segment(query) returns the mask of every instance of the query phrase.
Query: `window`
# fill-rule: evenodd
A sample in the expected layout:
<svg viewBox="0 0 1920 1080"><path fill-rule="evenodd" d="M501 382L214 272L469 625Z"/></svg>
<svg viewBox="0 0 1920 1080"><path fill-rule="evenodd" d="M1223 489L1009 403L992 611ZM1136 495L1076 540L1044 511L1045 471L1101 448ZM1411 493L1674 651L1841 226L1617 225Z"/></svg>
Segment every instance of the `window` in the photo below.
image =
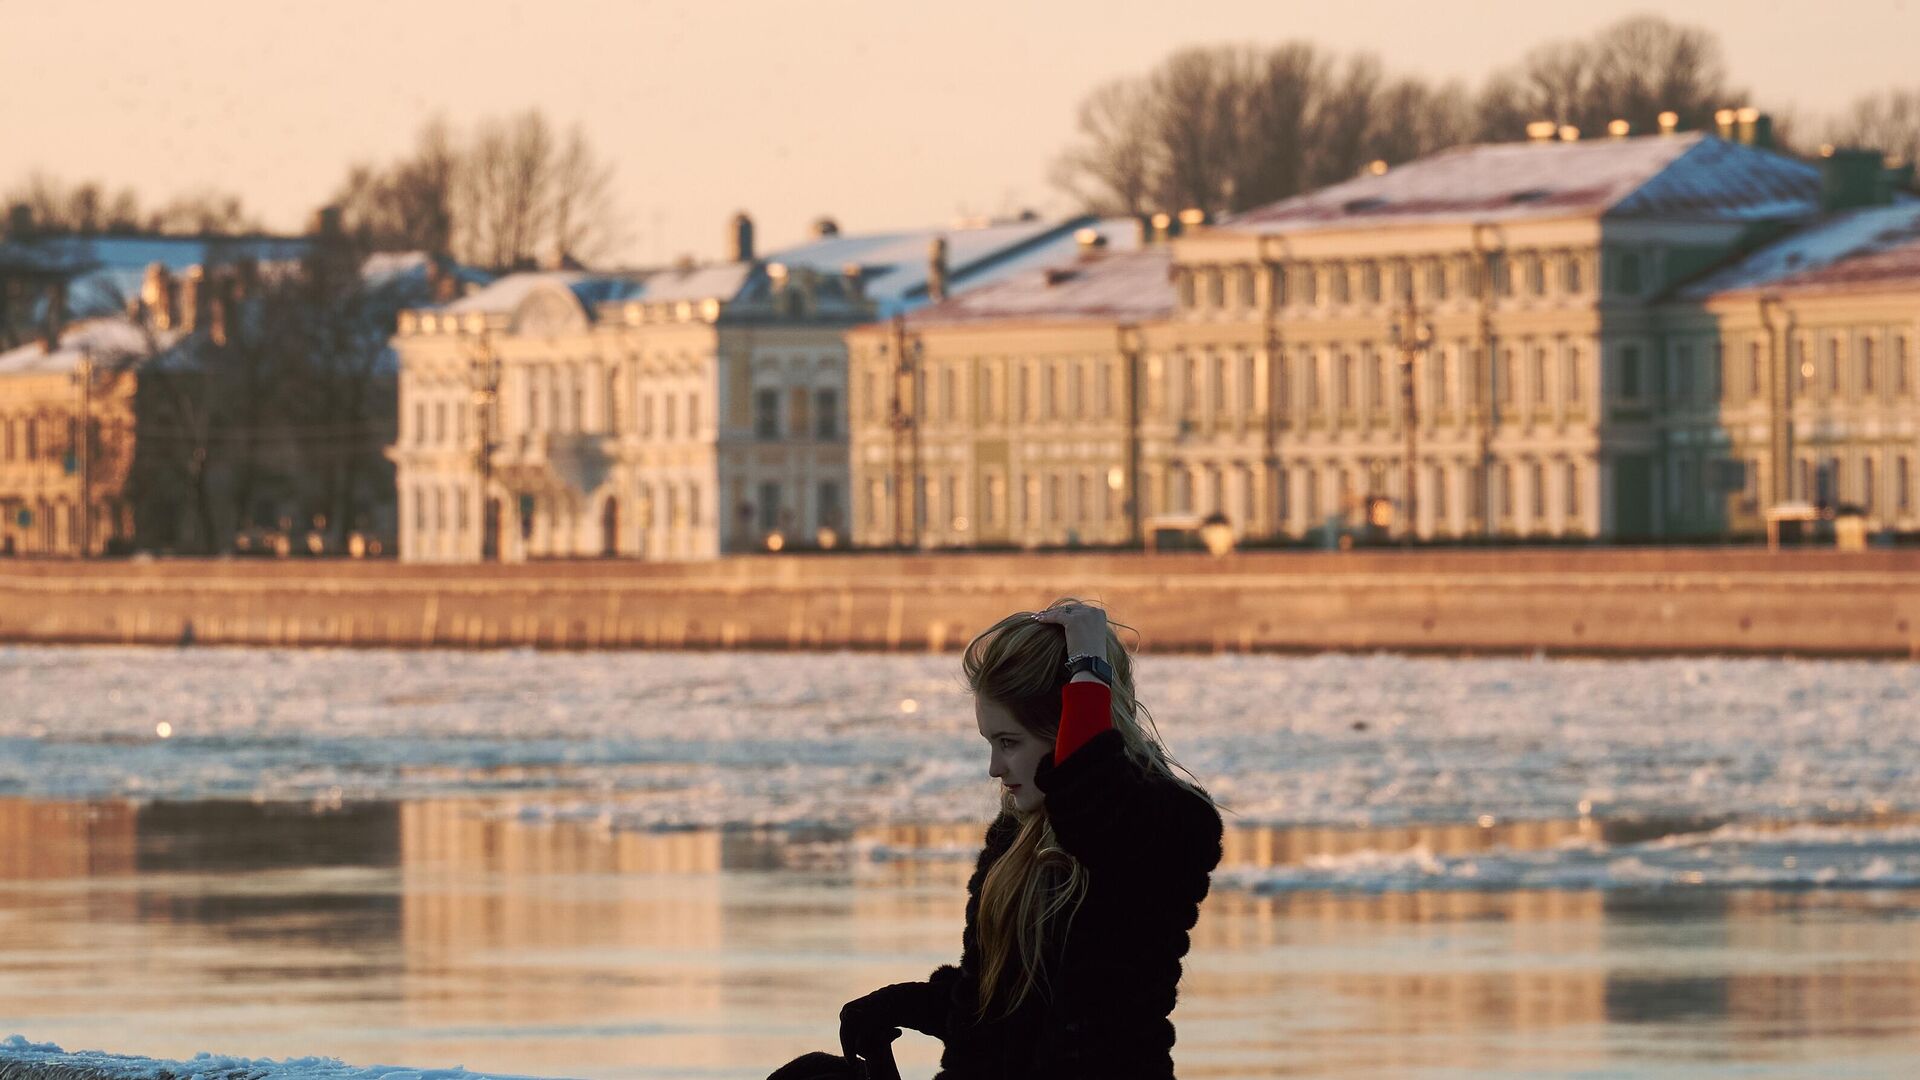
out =
<svg viewBox="0 0 1920 1080"><path fill-rule="evenodd" d="M1209 306L1215 309L1225 308L1225 281L1224 276L1219 270L1208 270L1205 276L1207 291L1207 301Z"/></svg>
<svg viewBox="0 0 1920 1080"><path fill-rule="evenodd" d="M447 420L447 407L445 402L437 401L434 405L434 441L439 444L445 444L448 435Z"/></svg>
<svg viewBox="0 0 1920 1080"><path fill-rule="evenodd" d="M1063 478L1058 472L1048 476L1047 495L1048 522L1058 525L1064 521L1066 506Z"/></svg>
<svg viewBox="0 0 1920 1080"><path fill-rule="evenodd" d="M1578 463L1569 461L1564 464L1565 503L1566 514L1570 518L1577 518L1581 512L1580 471Z"/></svg>
<svg viewBox="0 0 1920 1080"><path fill-rule="evenodd" d="M1195 295L1193 275L1191 271L1182 271L1175 274L1175 279L1178 301L1181 308L1191 310L1195 305Z"/></svg>
<svg viewBox="0 0 1920 1080"><path fill-rule="evenodd" d="M1895 393L1904 397L1911 393L1912 382L1909 338L1905 335L1900 335L1894 338L1891 356Z"/></svg>
<svg viewBox="0 0 1920 1080"><path fill-rule="evenodd" d="M841 438L841 426L838 422L840 411L837 388L820 388L815 390L814 421L815 425L814 436L820 440L836 440Z"/></svg>
<svg viewBox="0 0 1920 1080"><path fill-rule="evenodd" d="M1546 512L1546 469L1544 463L1535 460L1531 467L1531 476L1530 480L1532 501L1532 515L1536 523L1544 519Z"/></svg>
<svg viewBox="0 0 1920 1080"><path fill-rule="evenodd" d="M661 395L661 408L662 434L664 438L675 438L677 431L677 395L668 392Z"/></svg>
<svg viewBox="0 0 1920 1080"><path fill-rule="evenodd" d="M563 431L563 403L557 368L550 366L543 369L548 392L546 398L549 407L548 430L555 431Z"/></svg>
<svg viewBox="0 0 1920 1080"><path fill-rule="evenodd" d="M413 442L417 445L425 445L428 440L427 402L416 402L414 419Z"/></svg>
<svg viewBox="0 0 1920 1080"><path fill-rule="evenodd" d="M1091 523L1093 517L1093 509L1091 499L1091 481L1088 474L1082 472L1075 475L1074 481L1075 487L1072 521L1081 524Z"/></svg>
<svg viewBox="0 0 1920 1080"><path fill-rule="evenodd" d="M980 416L983 421L994 421L999 419L1000 415L998 392L1000 381L997 368L989 366L981 368L980 403Z"/></svg>
<svg viewBox="0 0 1920 1080"><path fill-rule="evenodd" d="M1330 268L1332 301L1336 304L1347 304L1350 299L1349 291L1350 287L1350 270L1345 265L1336 265Z"/></svg>
<svg viewBox="0 0 1920 1080"><path fill-rule="evenodd" d="M1764 374L1764 355L1762 343L1757 339L1749 344L1749 364L1748 393L1751 398L1759 398L1763 395Z"/></svg>
<svg viewBox="0 0 1920 1080"><path fill-rule="evenodd" d="M1201 410L1200 375L1200 361L1198 357L1184 357L1182 364L1183 379L1182 392L1182 417L1192 420L1198 420Z"/></svg>
<svg viewBox="0 0 1920 1080"><path fill-rule="evenodd" d="M1097 416L1104 419L1113 416L1112 383L1112 366L1110 362L1102 360L1095 363L1095 407Z"/></svg>
<svg viewBox="0 0 1920 1080"><path fill-rule="evenodd" d="M938 392L938 409L941 419L950 422L955 419L957 411L957 373L954 365L948 364L941 367L939 375Z"/></svg>
<svg viewBox="0 0 1920 1080"><path fill-rule="evenodd" d="M1224 356L1217 356L1212 358L1210 366L1211 383L1210 388L1211 414L1217 419L1223 416L1227 410L1226 394L1228 358Z"/></svg>
<svg viewBox="0 0 1920 1080"><path fill-rule="evenodd" d="M539 428L540 411L540 398L534 370L529 368L524 373L526 393L526 427L529 432Z"/></svg>
<svg viewBox="0 0 1920 1080"><path fill-rule="evenodd" d="M1284 355L1272 355L1270 362L1272 366L1269 376L1272 383L1272 393L1273 407L1284 417L1290 410L1291 392L1290 377L1290 366Z"/></svg>
<svg viewBox="0 0 1920 1080"><path fill-rule="evenodd" d="M1069 396L1068 415L1075 419L1086 419L1088 409L1087 390L1088 374L1086 361L1073 361L1071 365L1071 379L1069 385Z"/></svg>
<svg viewBox="0 0 1920 1080"><path fill-rule="evenodd" d="M1486 271L1492 293L1497 296L1511 296L1511 285L1510 262L1503 254L1496 252L1486 255Z"/></svg>
<svg viewBox="0 0 1920 1080"><path fill-rule="evenodd" d="M1576 295L1582 292L1584 287L1582 258L1578 253L1565 255L1562 269L1564 288L1567 293Z"/></svg>
<svg viewBox="0 0 1920 1080"><path fill-rule="evenodd" d="M699 421L701 412L699 392L690 392L687 397L687 415L686 432L689 438L698 436L700 429Z"/></svg>
<svg viewBox="0 0 1920 1080"><path fill-rule="evenodd" d="M1876 477L1875 458L1868 456L1862 460L1862 478L1861 505L1868 514L1873 514L1876 510Z"/></svg>
<svg viewBox="0 0 1920 1080"><path fill-rule="evenodd" d="M1840 389L1841 381L1841 340L1837 337L1828 339L1826 360L1827 376L1827 390L1830 395L1837 395Z"/></svg>
<svg viewBox="0 0 1920 1080"><path fill-rule="evenodd" d="M1378 265L1373 263L1366 263L1362 271L1362 278L1363 296L1367 301L1378 303L1381 298L1381 274Z"/></svg>
<svg viewBox="0 0 1920 1080"><path fill-rule="evenodd" d="M1911 507L1911 469L1909 456L1901 455L1895 461L1895 490L1894 495L1897 509L1904 515Z"/></svg>
<svg viewBox="0 0 1920 1080"><path fill-rule="evenodd" d="M1016 418L1021 421L1029 421L1036 418L1032 410L1034 394L1032 390L1033 366L1028 363L1023 363L1018 366L1016 374L1017 387Z"/></svg>
<svg viewBox="0 0 1920 1080"><path fill-rule="evenodd" d="M988 475L986 486L987 501L984 514L987 525L997 526L1005 522L1007 506L1006 478L998 474Z"/></svg>
<svg viewBox="0 0 1920 1080"><path fill-rule="evenodd" d="M620 425L619 404L621 399L619 369L615 368L606 372L603 385L604 409L604 430L610 434L619 434Z"/></svg>
<svg viewBox="0 0 1920 1080"><path fill-rule="evenodd" d="M1689 344L1683 343L1676 346L1675 361L1676 366L1675 397L1677 403L1688 404L1693 400L1695 377L1693 347Z"/></svg>
<svg viewBox="0 0 1920 1080"><path fill-rule="evenodd" d="M1499 506L1502 518L1511 518L1514 511L1513 486L1514 474L1510 463L1501 462L1498 467Z"/></svg>
<svg viewBox="0 0 1920 1080"><path fill-rule="evenodd" d="M1022 524L1030 526L1040 523L1040 479L1036 476L1027 476L1024 481L1022 503Z"/></svg>
<svg viewBox="0 0 1920 1080"><path fill-rule="evenodd" d="M1430 299L1438 301L1447 299L1447 274L1444 262L1436 261L1428 264L1426 277L1427 281L1427 291Z"/></svg>
<svg viewBox="0 0 1920 1080"><path fill-rule="evenodd" d="M1239 306L1246 307L1254 306L1256 300L1255 293L1255 276L1252 267L1238 267L1234 272L1236 301Z"/></svg>
<svg viewBox="0 0 1920 1080"><path fill-rule="evenodd" d="M1062 401L1061 386L1061 361L1049 361L1044 363L1042 377L1042 417L1051 420L1060 418Z"/></svg>
<svg viewBox="0 0 1920 1080"><path fill-rule="evenodd" d="M1370 407L1376 411L1385 410L1388 406L1388 399L1384 356L1370 351L1370 390L1371 394Z"/></svg>
<svg viewBox="0 0 1920 1080"><path fill-rule="evenodd" d="M1256 400L1256 358L1250 353L1246 353L1241 356L1241 362L1239 402L1243 415L1265 414L1264 405Z"/></svg>
<svg viewBox="0 0 1920 1080"><path fill-rule="evenodd" d="M640 422L640 432L642 436L651 437L654 431L655 400L652 394L644 394L641 399Z"/></svg>
<svg viewBox="0 0 1920 1080"><path fill-rule="evenodd" d="M757 440L774 440L780 438L779 423L779 394L777 389L766 388L755 391L754 435ZM650 426L651 400L648 400L647 419Z"/></svg>
<svg viewBox="0 0 1920 1080"><path fill-rule="evenodd" d="M1549 398L1549 371L1547 349L1540 347L1535 347L1533 355L1533 364L1532 379L1533 399L1536 405L1547 405Z"/></svg>
<svg viewBox="0 0 1920 1080"><path fill-rule="evenodd" d="M1351 411L1355 406L1354 360L1351 354L1344 353L1339 357L1338 406L1342 411Z"/></svg>
<svg viewBox="0 0 1920 1080"><path fill-rule="evenodd" d="M1641 258L1639 252L1622 252L1616 258L1616 277L1617 291L1628 296L1638 296L1642 290L1642 273Z"/></svg>
<svg viewBox="0 0 1920 1080"><path fill-rule="evenodd" d="M781 485L777 482L762 482L759 486L758 513L758 529L762 534L770 533L779 528L781 517ZM876 499L876 508L880 500Z"/></svg>
<svg viewBox="0 0 1920 1080"><path fill-rule="evenodd" d="M1494 377L1499 402L1504 405L1512 405L1515 399L1514 384L1517 373L1514 364L1514 356L1512 348L1504 348L1497 351Z"/></svg>
<svg viewBox="0 0 1920 1080"><path fill-rule="evenodd" d="M1711 401L1718 401L1726 395L1724 364L1724 344L1717 340L1712 343L1709 359L1708 390Z"/></svg>
<svg viewBox="0 0 1920 1080"><path fill-rule="evenodd" d="M1444 528L1450 516L1449 504L1448 477L1446 469L1443 465L1434 465L1431 470L1431 491L1432 513L1436 528Z"/></svg>
<svg viewBox="0 0 1920 1080"><path fill-rule="evenodd" d="M1308 305L1316 305L1319 301L1319 272L1317 268L1312 266L1303 266L1299 274L1301 285L1301 303Z"/></svg>
<svg viewBox="0 0 1920 1080"><path fill-rule="evenodd" d="M568 418L569 425L566 430L576 432L584 430L585 422L584 394L585 390L581 376L577 368L569 367L567 372L569 389L570 411Z"/></svg>
<svg viewBox="0 0 1920 1080"><path fill-rule="evenodd" d="M1566 350L1564 362L1564 398L1570 404L1576 404L1583 400L1583 384L1580 353L1577 347L1569 346Z"/></svg>
<svg viewBox="0 0 1920 1080"><path fill-rule="evenodd" d="M1438 362L1434 367L1434 399L1439 408L1450 408L1453 403L1452 389L1454 380L1455 352L1450 349L1441 349L1438 353Z"/></svg>
<svg viewBox="0 0 1920 1080"><path fill-rule="evenodd" d="M1547 289L1547 279L1545 262L1540 257L1528 258L1527 269L1528 283L1529 289L1533 296L1542 297L1546 295Z"/></svg>
<svg viewBox="0 0 1920 1080"><path fill-rule="evenodd" d="M862 412L865 419L870 422L879 420L881 416L881 407L878 372L868 370L862 373L861 390L863 398L863 407Z"/></svg>
<svg viewBox="0 0 1920 1080"><path fill-rule="evenodd" d="M1807 341L1802 337L1796 337L1790 346L1793 365L1797 372L1797 382L1798 392L1803 395L1810 391L1813 384L1814 367L1808 357Z"/></svg>
<svg viewBox="0 0 1920 1080"><path fill-rule="evenodd" d="M966 528L966 523L959 500L959 481L956 475L949 473L943 478L942 485L943 508L946 516L946 526L951 530L956 531Z"/></svg>
<svg viewBox="0 0 1920 1080"><path fill-rule="evenodd" d="M1307 385L1306 392L1308 409L1317 411L1321 408L1324 398L1322 368L1318 358L1309 352L1302 352L1302 362L1306 370Z"/></svg>
<svg viewBox="0 0 1920 1080"><path fill-rule="evenodd" d="M1619 396L1626 399L1637 399L1641 392L1640 381L1640 354L1637 346L1629 345L1622 347L1619 358Z"/></svg>
<svg viewBox="0 0 1920 1080"><path fill-rule="evenodd" d="M1867 337L1861 340L1859 348L1859 391L1862 397L1872 396L1876 391L1875 369L1876 353L1876 344L1873 338Z"/></svg>

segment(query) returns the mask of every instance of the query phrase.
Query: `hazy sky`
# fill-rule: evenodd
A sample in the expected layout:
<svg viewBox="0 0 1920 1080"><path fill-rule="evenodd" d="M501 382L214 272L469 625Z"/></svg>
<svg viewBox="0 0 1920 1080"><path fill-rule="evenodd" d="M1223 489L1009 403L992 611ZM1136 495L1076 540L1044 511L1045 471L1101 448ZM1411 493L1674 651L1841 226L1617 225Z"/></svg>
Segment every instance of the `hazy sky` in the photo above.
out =
<svg viewBox="0 0 1920 1080"><path fill-rule="evenodd" d="M561 123L579 122L614 165L629 258L653 262L681 252L718 257L728 217L742 207L757 218L763 249L800 239L814 216L833 214L849 231L931 223L1030 206L1055 214L1072 208L1048 180L1049 164L1071 137L1076 103L1100 81L1146 71L1171 49L1190 44L1305 38L1340 51L1370 49L1392 69L1474 81L1547 39L1587 33L1628 14L1651 10L1719 32L1734 81L1811 118L1885 85L1920 86L1920 0L1701 0L1683 3L1383 0L1189 0L1170 4L1108 0L884 0L789 0L689 3L664 0L320 0L0 1L0 187L10 187L32 169L135 186L149 204L200 185L235 191L274 229L296 229L337 186L350 161L397 156L428 117L441 112L456 124L537 105Z"/></svg>

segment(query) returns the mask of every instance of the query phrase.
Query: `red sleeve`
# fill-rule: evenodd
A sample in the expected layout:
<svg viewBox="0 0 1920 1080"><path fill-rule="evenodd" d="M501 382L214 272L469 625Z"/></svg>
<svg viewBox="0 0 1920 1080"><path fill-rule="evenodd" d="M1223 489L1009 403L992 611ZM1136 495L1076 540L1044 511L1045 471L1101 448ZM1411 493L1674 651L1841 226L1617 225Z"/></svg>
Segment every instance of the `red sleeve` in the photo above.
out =
<svg viewBox="0 0 1920 1080"><path fill-rule="evenodd" d="M1056 740L1055 765L1061 763L1077 749L1099 733L1111 728L1111 688L1097 679L1066 683L1062 693L1062 717Z"/></svg>

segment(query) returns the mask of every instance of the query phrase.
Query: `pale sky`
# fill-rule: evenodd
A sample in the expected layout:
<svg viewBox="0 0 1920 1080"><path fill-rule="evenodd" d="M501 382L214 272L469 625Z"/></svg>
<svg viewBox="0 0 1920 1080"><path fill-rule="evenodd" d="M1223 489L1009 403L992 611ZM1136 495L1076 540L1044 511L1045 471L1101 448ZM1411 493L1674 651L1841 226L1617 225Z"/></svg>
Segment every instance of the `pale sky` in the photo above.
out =
<svg viewBox="0 0 1920 1080"><path fill-rule="evenodd" d="M1698 0L1657 6L1624 0L1334 0L1320 4L1272 0L960 0L706 0L323 0L297 4L282 0L0 0L0 190L35 170L135 187L149 206L197 186L235 191L271 229L298 230L356 159L392 159L435 112L463 128L480 118L538 106L563 125L578 121L613 165L630 261L720 256L728 218L741 208L755 216L763 251L802 239L814 217L830 213L849 231L943 224L958 216L1034 207L1052 216L1073 206L1047 179L1052 160L1071 139L1077 102L1103 80L1144 72L1180 45L1307 39L1338 51L1371 50L1392 70L1477 81L1544 40L1588 33L1626 15L1648 10L1719 32L1733 81L1809 120L1883 86L1920 87L1920 0Z"/></svg>

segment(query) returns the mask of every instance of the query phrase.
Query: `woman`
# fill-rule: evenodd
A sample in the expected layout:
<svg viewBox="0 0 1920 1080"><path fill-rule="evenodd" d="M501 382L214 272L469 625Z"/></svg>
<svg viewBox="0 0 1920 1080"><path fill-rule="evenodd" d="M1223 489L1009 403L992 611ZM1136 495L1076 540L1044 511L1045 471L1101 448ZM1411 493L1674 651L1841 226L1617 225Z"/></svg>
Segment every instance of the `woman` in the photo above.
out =
<svg viewBox="0 0 1920 1080"><path fill-rule="evenodd" d="M925 981L893 984L844 1005L841 1015L842 1056L812 1054L788 1064L769 1080L868 1075L860 1056L890 1062L887 1046L904 1026L939 1038L945 1043L938 1080L1122 1080L1172 1077L1173 1007L1189 936L1221 852L1222 822L1206 791L1177 775L1135 696L1130 659L1097 606L1071 599L1002 620L969 643L963 663L980 733L989 743L989 774L1003 783L1002 811L989 828L970 883L961 963L940 967Z"/></svg>

